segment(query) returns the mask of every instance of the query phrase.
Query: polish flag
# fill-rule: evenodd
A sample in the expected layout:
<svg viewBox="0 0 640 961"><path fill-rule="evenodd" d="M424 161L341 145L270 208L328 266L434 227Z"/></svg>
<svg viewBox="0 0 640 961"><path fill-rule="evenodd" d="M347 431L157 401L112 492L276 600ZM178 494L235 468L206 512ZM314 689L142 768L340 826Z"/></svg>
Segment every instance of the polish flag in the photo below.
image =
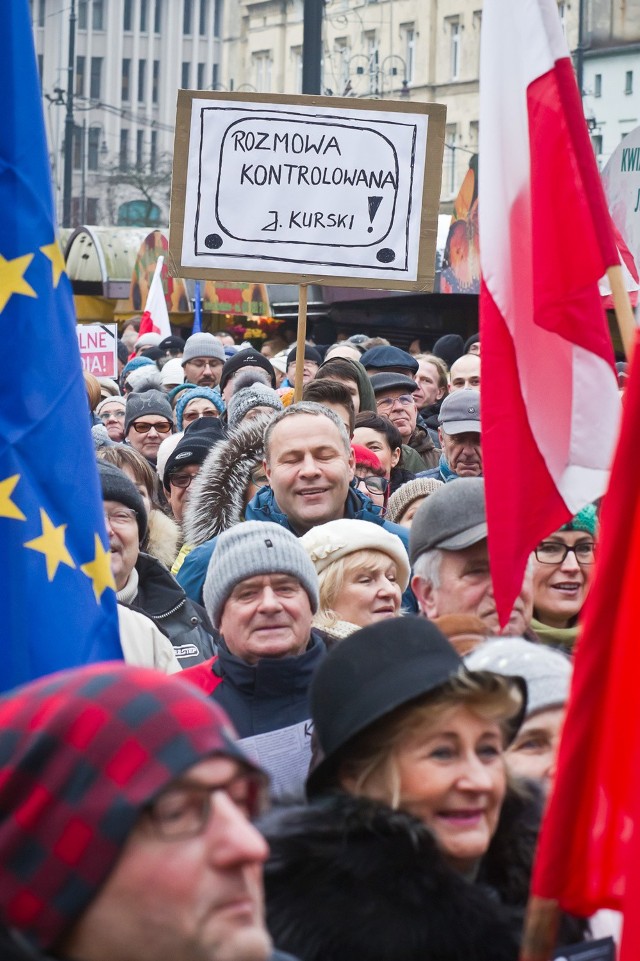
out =
<svg viewBox="0 0 640 961"><path fill-rule="evenodd" d="M605 491L619 416L619 400L612 347L597 282L608 267L619 262L612 226L555 0L486 0L483 8L480 81L479 220L481 272L480 317L482 372L483 449L490 559L496 603L501 623L505 624L521 585L528 557L538 542Z"/></svg>
<svg viewBox="0 0 640 961"><path fill-rule="evenodd" d="M171 335L171 330L165 295L162 283L162 273L164 257L160 256L157 261L153 277L150 285L145 307L140 324L139 335L146 333L158 333L164 338Z"/></svg>

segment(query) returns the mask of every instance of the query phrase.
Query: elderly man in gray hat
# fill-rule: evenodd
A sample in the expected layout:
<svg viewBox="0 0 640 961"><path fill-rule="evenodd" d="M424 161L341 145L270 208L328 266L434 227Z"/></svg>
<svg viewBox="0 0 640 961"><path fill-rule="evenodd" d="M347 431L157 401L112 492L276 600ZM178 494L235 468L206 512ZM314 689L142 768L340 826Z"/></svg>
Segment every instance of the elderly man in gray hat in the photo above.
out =
<svg viewBox="0 0 640 961"><path fill-rule="evenodd" d="M308 689L315 670L327 652L322 635L312 628L312 618L318 607L318 583L315 569L299 539L280 525L268 522L245 521L220 535L209 563L203 593L206 610L219 635L217 656L182 672L182 677L196 684L224 708L247 747L257 755L283 791L301 792L310 760L310 745Z"/></svg>
<svg viewBox="0 0 640 961"><path fill-rule="evenodd" d="M219 384L223 367L227 358L222 343L218 338L207 332L199 332L190 336L186 341L181 361L185 376L185 381L201 387L215 388Z"/></svg>
<svg viewBox="0 0 640 961"><path fill-rule="evenodd" d="M417 476L437 479L446 483L461 477L482 477L483 468L480 427L480 394L478 390L460 389L449 394L442 403L438 417L440 442L442 451L438 466L427 471L421 472Z"/></svg>
<svg viewBox="0 0 640 961"><path fill-rule="evenodd" d="M489 564L483 478L462 478L458 483L445 485L429 496L417 511L411 526L409 555L413 571L411 586L422 614L431 619L447 614L472 614L478 616L488 627L493 634L524 635L530 625L533 612L533 587L531 570L527 569L521 590L516 600L507 625L501 632L497 613Z"/></svg>

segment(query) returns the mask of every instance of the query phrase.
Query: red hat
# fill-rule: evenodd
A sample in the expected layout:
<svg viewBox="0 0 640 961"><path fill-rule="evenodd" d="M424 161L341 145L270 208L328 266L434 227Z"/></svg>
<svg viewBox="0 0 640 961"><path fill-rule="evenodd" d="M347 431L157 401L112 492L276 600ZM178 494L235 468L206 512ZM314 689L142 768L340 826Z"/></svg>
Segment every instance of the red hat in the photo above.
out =
<svg viewBox="0 0 640 961"><path fill-rule="evenodd" d="M371 469L380 472L383 476L385 472L376 453L361 445L351 444L354 453L356 462L356 466L365 466Z"/></svg>

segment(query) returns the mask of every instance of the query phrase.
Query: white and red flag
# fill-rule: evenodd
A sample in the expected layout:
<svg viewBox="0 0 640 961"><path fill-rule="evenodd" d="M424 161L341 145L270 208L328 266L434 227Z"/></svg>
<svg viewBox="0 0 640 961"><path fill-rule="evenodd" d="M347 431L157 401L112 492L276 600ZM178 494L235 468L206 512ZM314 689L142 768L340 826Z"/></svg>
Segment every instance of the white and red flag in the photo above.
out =
<svg viewBox="0 0 640 961"><path fill-rule="evenodd" d="M480 84L479 234L482 277L480 301L483 445L490 560L497 608L502 624L506 622L521 585L528 557L537 543L605 490L617 430L619 403L612 347L597 282L608 266L620 263L607 206L555 0L486 0L483 9Z"/></svg>
<svg viewBox="0 0 640 961"><path fill-rule="evenodd" d="M158 333L164 338L172 335L167 306L162 281L162 271L165 257L160 256L157 261L153 277L150 285L146 303L142 316L139 332L140 335L147 333Z"/></svg>

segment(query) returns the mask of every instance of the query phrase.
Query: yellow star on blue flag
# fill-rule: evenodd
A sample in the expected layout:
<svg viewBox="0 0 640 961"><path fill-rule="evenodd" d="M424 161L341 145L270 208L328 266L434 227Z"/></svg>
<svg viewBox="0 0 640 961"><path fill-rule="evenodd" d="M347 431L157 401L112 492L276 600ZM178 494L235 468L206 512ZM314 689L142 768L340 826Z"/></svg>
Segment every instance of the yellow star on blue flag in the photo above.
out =
<svg viewBox="0 0 640 961"><path fill-rule="evenodd" d="M5 363L0 381L0 571L0 691L60 669L97 661L121 659L115 594L106 551L99 555L96 546L106 542L102 500L90 428L90 420L75 327L75 315L71 287L59 244L53 209L51 176L28 0L13 0L3 5L0 39L0 88L10 107L0 125L0 319L3 331L11 333L12 363Z"/></svg>

